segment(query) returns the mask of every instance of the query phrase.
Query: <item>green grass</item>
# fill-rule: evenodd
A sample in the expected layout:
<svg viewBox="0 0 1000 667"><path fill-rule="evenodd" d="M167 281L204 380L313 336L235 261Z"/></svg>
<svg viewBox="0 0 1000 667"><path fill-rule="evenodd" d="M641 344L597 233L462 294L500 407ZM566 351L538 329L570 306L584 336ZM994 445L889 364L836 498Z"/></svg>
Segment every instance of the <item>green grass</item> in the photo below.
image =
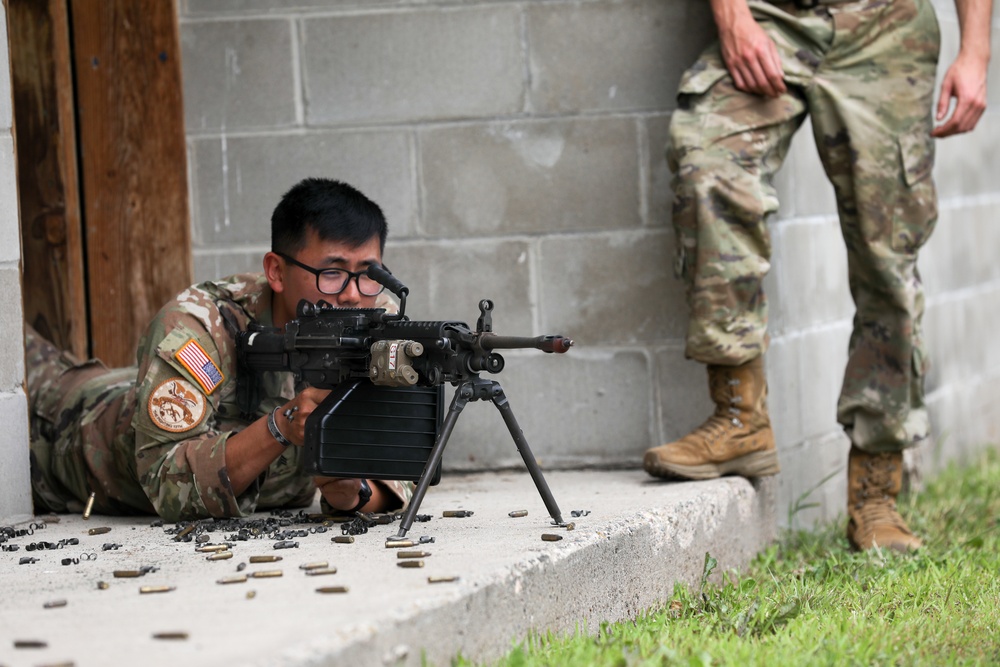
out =
<svg viewBox="0 0 1000 667"><path fill-rule="evenodd" d="M709 578L716 561L706 554L705 572L698 587L676 586L671 600L664 608L650 611L631 622L602 625L596 636L583 633L568 637L532 636L495 665L510 667L549 665L637 666L642 665L958 665L1000 664L1000 453L988 450L967 468L950 467L916 496L901 498L899 510L927 545L916 554L873 551L858 554L849 549L842 522L816 532L792 532L756 558L744 573L729 572ZM453 666L473 665L459 656Z"/></svg>

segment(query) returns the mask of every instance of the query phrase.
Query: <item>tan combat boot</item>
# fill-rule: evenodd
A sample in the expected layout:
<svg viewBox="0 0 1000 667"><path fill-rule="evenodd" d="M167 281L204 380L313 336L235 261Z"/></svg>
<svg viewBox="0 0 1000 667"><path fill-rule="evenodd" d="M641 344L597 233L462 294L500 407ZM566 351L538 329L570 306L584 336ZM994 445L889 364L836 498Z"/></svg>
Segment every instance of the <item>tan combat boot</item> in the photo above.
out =
<svg viewBox="0 0 1000 667"><path fill-rule="evenodd" d="M728 366L708 365L710 395L716 406L715 413L703 424L677 441L650 449L644 454L644 469L653 476L667 478L708 479L730 474L754 477L778 474L780 469L766 404L767 389L762 358L758 358L741 366Z"/></svg>
<svg viewBox="0 0 1000 667"><path fill-rule="evenodd" d="M910 530L896 508L895 498L901 490L903 457L902 452L870 454L852 446L849 457L848 474L848 507L849 521L847 531L848 538L854 549L865 550L875 547L890 548L904 552L922 547L922 543Z"/></svg>

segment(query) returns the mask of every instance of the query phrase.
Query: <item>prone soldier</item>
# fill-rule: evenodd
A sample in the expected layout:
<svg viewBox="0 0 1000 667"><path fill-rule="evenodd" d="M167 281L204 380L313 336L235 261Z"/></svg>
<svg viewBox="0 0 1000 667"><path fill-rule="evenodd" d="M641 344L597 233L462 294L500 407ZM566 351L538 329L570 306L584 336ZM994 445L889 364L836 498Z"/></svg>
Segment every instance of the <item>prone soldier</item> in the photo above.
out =
<svg viewBox="0 0 1000 667"><path fill-rule="evenodd" d="M95 512L111 514L155 513L170 521L206 517L238 517L266 508L310 506L318 487L325 505L337 511L384 511L400 508L410 497L413 485L390 480L369 480L311 476L303 467L301 454L306 420L330 390L297 384L291 372L267 371L259 378L260 400L254 412L242 411L237 396L236 335L252 324L281 329L295 317L298 302L324 300L337 307L397 309L397 305L366 272L367 267L381 264L388 229L381 208L350 185L327 179L307 178L287 191L272 214L272 249L263 256L263 273L237 275L189 287L164 306L145 330L137 349L137 367L110 370L98 360L79 361L26 327L32 489L36 511L80 511L93 492Z"/></svg>

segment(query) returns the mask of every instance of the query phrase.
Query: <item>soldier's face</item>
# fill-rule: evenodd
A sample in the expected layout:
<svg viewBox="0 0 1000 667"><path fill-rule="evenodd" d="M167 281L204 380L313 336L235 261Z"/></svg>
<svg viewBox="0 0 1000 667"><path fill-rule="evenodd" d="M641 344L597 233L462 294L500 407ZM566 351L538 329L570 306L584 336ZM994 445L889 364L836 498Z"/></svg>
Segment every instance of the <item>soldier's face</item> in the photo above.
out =
<svg viewBox="0 0 1000 667"><path fill-rule="evenodd" d="M276 325L278 318L290 319L295 316L296 308L300 300L306 299L314 303L323 300L337 307L366 308L374 307L377 297L364 295L360 292L357 278L351 277L342 291L336 294L328 294L320 290L321 283L328 292L330 288L325 276L319 284L315 273L281 257L273 260L278 273L277 283L271 281L276 297L281 303L274 303ZM356 273L364 272L369 265L381 263L380 243L377 236L357 247L351 247L341 242L320 240L314 230L308 229L306 245L292 256L296 262L319 271L338 269Z"/></svg>

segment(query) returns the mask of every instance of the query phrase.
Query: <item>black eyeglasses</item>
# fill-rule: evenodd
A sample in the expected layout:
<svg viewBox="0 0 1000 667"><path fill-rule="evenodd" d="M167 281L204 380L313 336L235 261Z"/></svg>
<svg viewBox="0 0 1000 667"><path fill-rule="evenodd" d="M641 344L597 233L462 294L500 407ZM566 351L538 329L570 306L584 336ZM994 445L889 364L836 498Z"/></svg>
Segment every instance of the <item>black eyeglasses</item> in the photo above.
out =
<svg viewBox="0 0 1000 667"><path fill-rule="evenodd" d="M366 275L365 271L353 272L343 269L316 269L300 262L292 257L280 252L274 253L294 265L315 275L318 290L322 293L328 295L335 295L341 293L348 285L351 279L355 280L360 294L364 296L377 296L384 290L384 286Z"/></svg>

